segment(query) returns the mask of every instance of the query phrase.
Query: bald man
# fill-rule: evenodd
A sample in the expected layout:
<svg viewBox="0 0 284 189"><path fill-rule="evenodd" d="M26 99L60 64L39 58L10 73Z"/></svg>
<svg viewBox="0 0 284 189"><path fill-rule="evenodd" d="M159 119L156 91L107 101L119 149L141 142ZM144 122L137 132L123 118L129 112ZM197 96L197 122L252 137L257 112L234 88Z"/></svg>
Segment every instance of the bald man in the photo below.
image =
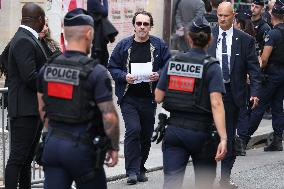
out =
<svg viewBox="0 0 284 189"><path fill-rule="evenodd" d="M8 73L9 77L8 82L8 99L9 107L8 111L11 122L11 149L5 172L5 189L16 189L18 184L20 189L27 189L31 188L31 164L34 154L34 152L39 140L42 127L40 123L38 108L36 88L36 83L38 72L46 60L46 55L38 39L38 33L42 30L45 23L45 14L43 9L35 3L28 3L23 6L21 24L13 39L12 39L9 51L8 63Z"/></svg>
<svg viewBox="0 0 284 189"><path fill-rule="evenodd" d="M252 108L258 105L257 91L260 83L259 76L259 65L255 49L255 43L253 38L247 34L232 27L235 14L233 10L231 2L224 2L219 5L217 10L218 22L218 26L215 27L212 32L214 39L208 50L209 54L219 59L223 74L223 80L226 89L226 93L223 98L225 108L226 126L228 141L228 152L221 164L221 176L220 185L224 188L239 188L230 181L231 171L236 158L234 147L234 141L236 130L236 126L240 109L242 108L246 108L246 82L247 74L249 74L251 83L250 87L251 89L251 98Z"/></svg>

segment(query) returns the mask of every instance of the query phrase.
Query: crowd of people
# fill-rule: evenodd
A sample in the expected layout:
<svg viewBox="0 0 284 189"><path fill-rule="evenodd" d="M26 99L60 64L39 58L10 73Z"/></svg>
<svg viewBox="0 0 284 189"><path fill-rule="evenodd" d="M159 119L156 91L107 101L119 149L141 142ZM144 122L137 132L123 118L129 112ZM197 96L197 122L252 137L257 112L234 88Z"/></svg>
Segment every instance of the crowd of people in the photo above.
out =
<svg viewBox="0 0 284 189"><path fill-rule="evenodd" d="M202 189L212 188L216 175L217 161L221 161L221 178L218 186L223 189L239 188L231 181L231 173L236 157L246 155L246 148L252 134L257 130L264 113L269 105L272 114L273 140L263 151L283 151L282 140L284 120L283 106L284 92L284 0L269 0L266 11L264 0L254 0L248 9L239 8L235 11L232 3L221 0L212 0L208 3L201 0L177 0L174 9L175 27L171 27L176 31L173 36L174 46L180 51L175 56L171 56L170 48L163 40L150 34L155 22L151 13L146 11L137 11L132 18L134 34L119 41L109 57L107 44L114 41L118 32L108 20L108 0L88 0L87 10L79 8L69 11L64 18L64 35L67 42L66 51L61 52L59 45L51 37L45 12L40 6L34 3L26 3L22 9L21 25L1 55L1 72L5 74L8 91L8 112L11 122L11 149L5 172L5 189L31 189L31 164L41 137L44 143L42 152L39 156L38 163L44 167L45 178L44 189L70 188L74 181L78 188L87 189L97 187L101 189L107 188L105 171L103 165L114 167L118 162L119 140L119 123L117 111L113 102L111 79L115 84L115 92L125 125L124 152L127 184L131 185L148 181L147 172L145 165L149 155L154 128L157 103L162 103L162 107L170 113L163 130L159 130L164 138L162 144L164 175L163 189L181 188L188 159L192 158L195 174L196 187Z"/></svg>

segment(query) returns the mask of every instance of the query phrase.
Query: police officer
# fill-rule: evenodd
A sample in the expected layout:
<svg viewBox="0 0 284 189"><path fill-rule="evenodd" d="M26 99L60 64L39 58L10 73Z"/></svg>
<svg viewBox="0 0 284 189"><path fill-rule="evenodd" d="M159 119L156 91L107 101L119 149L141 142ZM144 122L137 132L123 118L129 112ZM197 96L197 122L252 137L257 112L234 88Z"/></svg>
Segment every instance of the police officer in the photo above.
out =
<svg viewBox="0 0 284 189"><path fill-rule="evenodd" d="M155 94L155 100L159 103L163 102L163 107L170 112L170 116L164 139L162 148L163 152L164 180L164 188L181 188L185 170L189 158L191 155L194 167L197 188L211 188L216 175L216 160L220 160L224 158L227 150L227 138L225 126L225 116L222 95L225 91L220 67L218 61L206 54L205 50L211 38L211 31L210 26L204 17L198 17L189 28L189 39L192 49L186 53L179 54L167 64L162 73ZM214 147L210 136L213 120L214 120L220 139Z"/></svg>
<svg viewBox="0 0 284 189"><path fill-rule="evenodd" d="M252 36L255 36L255 33L253 24L251 20L252 14L253 13L249 10L244 9L246 10L241 10L237 11L235 16L234 27L235 27L240 30L245 31L243 32L247 33Z"/></svg>
<svg viewBox="0 0 284 189"><path fill-rule="evenodd" d="M223 0L211 0L210 3L212 8L211 12L207 13L204 14L204 16L209 23L211 27L212 28L218 25L217 9L219 5L222 1Z"/></svg>
<svg viewBox="0 0 284 189"><path fill-rule="evenodd" d="M284 95L284 64L283 60L284 58L283 54L284 50L284 5L283 0L278 0L275 4L272 10L272 14L271 18L274 28L268 32L265 38L265 43L262 55L261 56L261 68L265 68L268 76L267 84L261 88L260 93L260 99L259 104L251 113L250 123L246 135L248 136L241 139L248 143L250 137L257 129L260 123L265 110L266 105L270 102L272 115L273 138L272 143L268 146L264 148L264 151L283 151L282 140L284 121L283 103Z"/></svg>
<svg viewBox="0 0 284 189"><path fill-rule="evenodd" d="M109 77L105 68L88 57L93 37L93 20L84 9L74 9L66 14L64 18L64 32L67 43L67 50L64 54L57 57L53 57L41 70L38 81L38 93L39 109L41 117L46 127L48 127L48 133L45 139L45 145L42 158L45 175L44 189L55 189L70 188L73 181L75 181L77 187L83 189L106 188L106 177L103 167L104 159L106 158L106 165L111 167L116 165L118 160L119 130L118 117L112 101L112 89Z"/></svg>
<svg viewBox="0 0 284 189"><path fill-rule="evenodd" d="M264 21L262 17L262 13L264 6L264 1L262 0L254 0L252 4L251 3L252 19L253 23L256 34L255 36L256 42L256 49L259 54L262 52L264 44L264 38L268 31L271 29L269 25Z"/></svg>

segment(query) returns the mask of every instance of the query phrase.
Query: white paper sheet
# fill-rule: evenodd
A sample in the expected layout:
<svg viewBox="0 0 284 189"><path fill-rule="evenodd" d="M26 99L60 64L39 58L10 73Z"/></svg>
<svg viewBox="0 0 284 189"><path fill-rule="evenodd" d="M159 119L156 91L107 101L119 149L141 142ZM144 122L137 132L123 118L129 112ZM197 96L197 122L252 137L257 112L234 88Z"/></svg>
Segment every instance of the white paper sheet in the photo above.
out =
<svg viewBox="0 0 284 189"><path fill-rule="evenodd" d="M137 78L134 82L134 84L140 83L143 82L150 82L150 80L149 78L152 72L152 62L149 62L145 63L131 63L131 74L135 76Z"/></svg>

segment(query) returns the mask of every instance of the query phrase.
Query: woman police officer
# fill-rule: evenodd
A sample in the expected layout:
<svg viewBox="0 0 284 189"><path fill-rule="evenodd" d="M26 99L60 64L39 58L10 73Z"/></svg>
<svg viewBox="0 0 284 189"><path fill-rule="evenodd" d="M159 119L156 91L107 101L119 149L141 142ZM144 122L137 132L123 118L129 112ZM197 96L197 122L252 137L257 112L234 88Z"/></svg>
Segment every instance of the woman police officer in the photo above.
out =
<svg viewBox="0 0 284 189"><path fill-rule="evenodd" d="M227 151L227 138L225 126L225 116L222 95L225 91L219 62L215 59L207 55L205 51L211 38L211 30L209 24L204 17L198 17L189 28L188 41L192 48L188 52L179 54L166 65L162 73L155 92L155 99L157 103L163 102L163 107L170 112L170 116L168 120L168 124L162 146L163 155L164 177L164 188L181 188L186 166L190 156L191 156L195 172L195 183L198 188L211 188L216 175L216 162L223 159ZM210 143L213 120L214 120L220 139L215 146ZM211 150L215 150L210 155Z"/></svg>

